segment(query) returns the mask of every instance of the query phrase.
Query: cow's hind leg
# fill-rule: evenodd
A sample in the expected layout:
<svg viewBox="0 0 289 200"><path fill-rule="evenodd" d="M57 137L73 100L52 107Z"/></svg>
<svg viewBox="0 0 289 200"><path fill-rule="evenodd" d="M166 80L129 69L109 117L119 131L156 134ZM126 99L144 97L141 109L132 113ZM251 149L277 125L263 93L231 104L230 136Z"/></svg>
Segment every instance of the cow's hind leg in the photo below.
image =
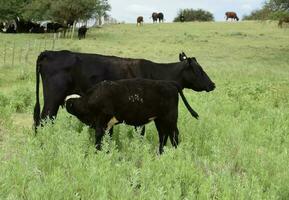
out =
<svg viewBox="0 0 289 200"><path fill-rule="evenodd" d="M53 120L56 116L60 105L62 105L67 94L68 88L68 84L67 77L64 76L60 74L43 80L44 105L41 114L41 120L48 118Z"/></svg>
<svg viewBox="0 0 289 200"><path fill-rule="evenodd" d="M179 133L178 129L179 128L175 127L172 132L171 132L169 136L170 136L170 140L172 145L173 145L176 149L179 143L178 137Z"/></svg>

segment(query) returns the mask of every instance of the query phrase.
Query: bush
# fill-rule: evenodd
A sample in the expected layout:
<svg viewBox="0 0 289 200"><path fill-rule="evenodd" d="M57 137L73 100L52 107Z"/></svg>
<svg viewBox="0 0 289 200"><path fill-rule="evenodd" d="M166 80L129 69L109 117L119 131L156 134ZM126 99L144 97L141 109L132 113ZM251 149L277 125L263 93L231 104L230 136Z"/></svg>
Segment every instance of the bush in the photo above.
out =
<svg viewBox="0 0 289 200"><path fill-rule="evenodd" d="M21 113L23 112L32 110L32 106L34 102L34 93L31 89L27 87L21 86L13 91L13 92L10 103L12 108L15 112Z"/></svg>
<svg viewBox="0 0 289 200"><path fill-rule="evenodd" d="M195 10L193 9L180 9L178 13L176 19L175 17L174 22L180 22L181 15L182 16L184 16L184 21L214 21L214 17L213 14L208 11L207 11L200 9Z"/></svg>
<svg viewBox="0 0 289 200"><path fill-rule="evenodd" d="M289 15L289 4L288 0L269 0L265 2L263 6L260 10L256 10L252 11L249 15L243 16L243 20L278 20L283 18Z"/></svg>
<svg viewBox="0 0 289 200"><path fill-rule="evenodd" d="M259 10L255 10L253 11L248 15L243 16L243 20L265 20L269 19L269 16L271 12L269 9L265 8Z"/></svg>

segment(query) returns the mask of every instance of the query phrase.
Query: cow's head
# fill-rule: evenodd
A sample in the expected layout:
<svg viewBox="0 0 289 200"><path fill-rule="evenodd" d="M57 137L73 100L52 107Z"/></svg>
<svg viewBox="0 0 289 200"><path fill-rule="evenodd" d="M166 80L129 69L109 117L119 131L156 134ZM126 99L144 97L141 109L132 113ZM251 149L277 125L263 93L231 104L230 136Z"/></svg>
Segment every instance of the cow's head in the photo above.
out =
<svg viewBox="0 0 289 200"><path fill-rule="evenodd" d="M205 91L209 92L215 89L215 85L197 61L195 57L187 57L185 53L183 52L179 54L179 59L182 63L182 67L181 80L183 87L192 89L196 91Z"/></svg>

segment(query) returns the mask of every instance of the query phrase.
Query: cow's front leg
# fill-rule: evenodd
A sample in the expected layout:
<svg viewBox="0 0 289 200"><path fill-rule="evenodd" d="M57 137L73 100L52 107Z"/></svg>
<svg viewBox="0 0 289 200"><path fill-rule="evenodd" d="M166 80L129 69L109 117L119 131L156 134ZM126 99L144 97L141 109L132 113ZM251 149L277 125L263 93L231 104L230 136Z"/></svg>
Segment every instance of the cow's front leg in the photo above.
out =
<svg viewBox="0 0 289 200"><path fill-rule="evenodd" d="M102 139L104 135L106 130L109 130L110 135L112 136L113 131L112 126L116 123L118 122L115 117L113 117L109 115L102 115L96 120L95 129L95 141L96 149L99 150L101 149L101 145Z"/></svg>

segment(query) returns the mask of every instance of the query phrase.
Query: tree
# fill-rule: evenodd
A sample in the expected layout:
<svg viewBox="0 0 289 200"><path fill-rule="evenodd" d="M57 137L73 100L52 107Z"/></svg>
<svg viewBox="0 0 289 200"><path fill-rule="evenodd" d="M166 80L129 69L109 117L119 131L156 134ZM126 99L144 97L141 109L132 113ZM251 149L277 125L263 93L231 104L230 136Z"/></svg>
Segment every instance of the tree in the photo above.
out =
<svg viewBox="0 0 289 200"><path fill-rule="evenodd" d="M44 20L50 20L58 22L64 24L82 19L87 19L91 17L96 10L96 3L99 1L93 0L32 0L32 2L25 7L25 17L29 19Z"/></svg>
<svg viewBox="0 0 289 200"><path fill-rule="evenodd" d="M31 2L31 0L8 0L10 1L4 0L0 0L0 19L5 20L10 20L15 19L18 17L22 17L22 13L25 6Z"/></svg>
<svg viewBox="0 0 289 200"><path fill-rule="evenodd" d="M184 16L185 21L213 21L214 19L214 18L213 14L207 11L200 9L195 10L193 9L180 9L178 13L176 19L175 17L174 22L179 22L181 18L181 16Z"/></svg>
<svg viewBox="0 0 289 200"><path fill-rule="evenodd" d="M287 0L269 0L269 1L265 3L265 7L269 8L270 10L274 12L277 11L288 11L289 13L289 1Z"/></svg>
<svg viewBox="0 0 289 200"><path fill-rule="evenodd" d="M108 17L107 10L108 12L111 8L110 4L109 6L108 0L99 0L96 4L96 9L95 9L96 11L94 15L94 16L98 22L99 25L102 25L102 17L108 18L106 17Z"/></svg>
<svg viewBox="0 0 289 200"><path fill-rule="evenodd" d="M243 17L244 20L269 20L267 19L275 20L279 20L279 19L284 17L285 16L289 16L289 1L287 0L269 0L267 1L266 1L261 9L252 11L249 15Z"/></svg>
<svg viewBox="0 0 289 200"><path fill-rule="evenodd" d="M261 9L252 11L249 15L247 15L243 16L243 20L264 20L268 19L271 13L271 11L267 8L263 8Z"/></svg>

